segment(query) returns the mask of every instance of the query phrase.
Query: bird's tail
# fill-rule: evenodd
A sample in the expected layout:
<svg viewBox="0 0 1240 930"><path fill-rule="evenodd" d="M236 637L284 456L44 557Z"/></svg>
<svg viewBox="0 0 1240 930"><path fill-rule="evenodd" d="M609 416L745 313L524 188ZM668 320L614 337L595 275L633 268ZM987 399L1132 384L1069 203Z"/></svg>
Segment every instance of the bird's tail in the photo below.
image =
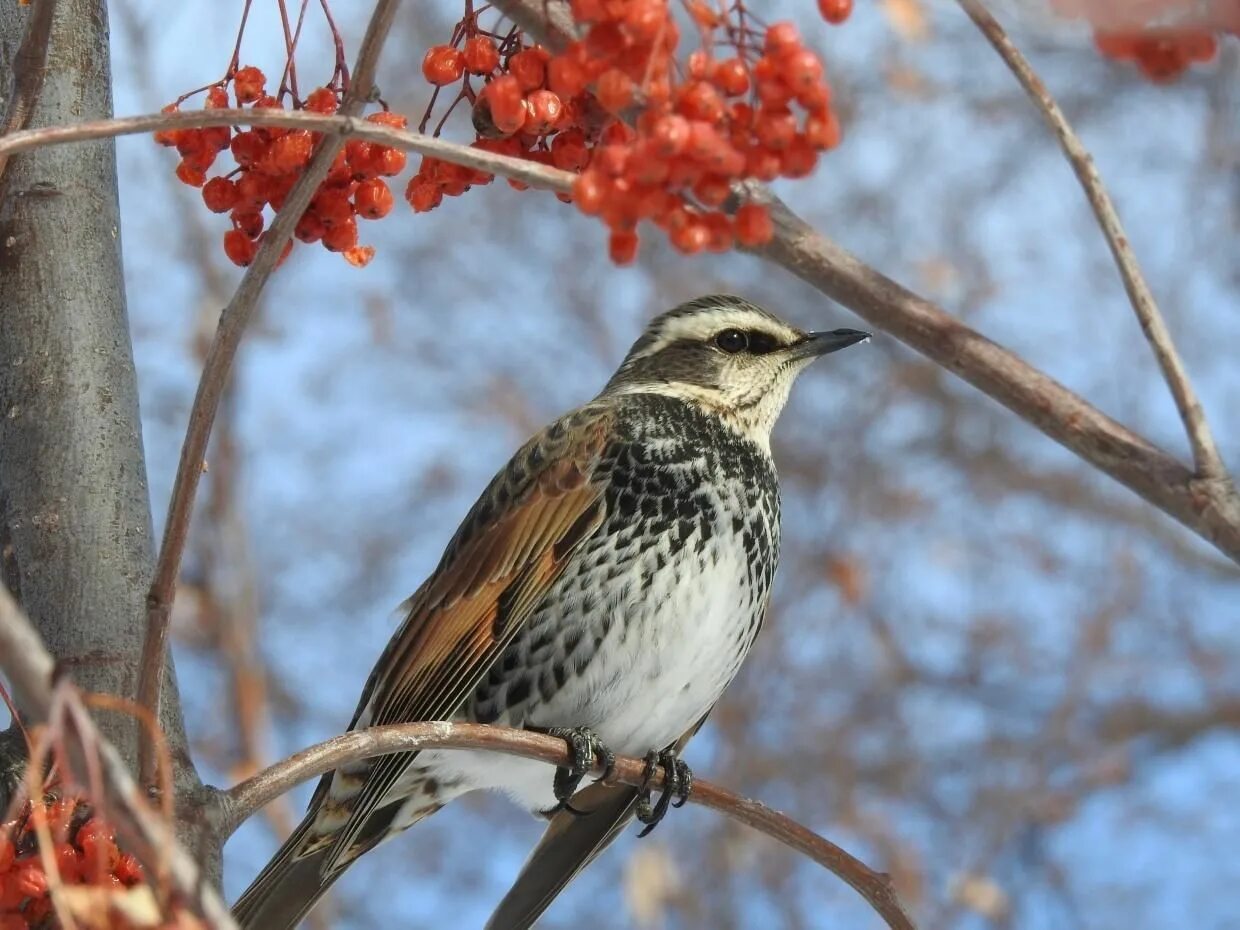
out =
<svg viewBox="0 0 1240 930"><path fill-rule="evenodd" d="M344 867L325 876L322 866L332 848L329 844L311 853L298 855L316 814L313 805L309 813L233 906L233 915L241 930L292 930L326 892L334 881L344 872Z"/></svg>

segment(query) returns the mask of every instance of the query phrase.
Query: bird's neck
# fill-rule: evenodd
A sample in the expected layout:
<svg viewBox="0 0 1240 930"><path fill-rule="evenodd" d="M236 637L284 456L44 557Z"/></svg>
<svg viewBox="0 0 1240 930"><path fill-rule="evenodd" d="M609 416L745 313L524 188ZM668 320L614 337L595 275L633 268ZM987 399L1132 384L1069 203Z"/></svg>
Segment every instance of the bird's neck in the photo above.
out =
<svg viewBox="0 0 1240 930"><path fill-rule="evenodd" d="M773 412L766 398L759 399L756 403L740 407L726 403L716 390L683 382L648 382L627 384L608 390L607 396L652 395L669 399L684 405L695 413L719 423L732 432L753 443L767 456L771 455L770 443L771 429L782 405L780 401Z"/></svg>

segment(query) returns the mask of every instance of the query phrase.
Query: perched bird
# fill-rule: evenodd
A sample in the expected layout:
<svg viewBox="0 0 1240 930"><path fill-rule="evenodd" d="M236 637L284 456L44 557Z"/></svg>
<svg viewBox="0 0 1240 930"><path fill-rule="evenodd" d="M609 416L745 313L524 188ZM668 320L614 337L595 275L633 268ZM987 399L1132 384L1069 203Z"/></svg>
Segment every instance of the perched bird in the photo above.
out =
<svg viewBox="0 0 1240 930"><path fill-rule="evenodd" d="M760 630L779 553L779 488L768 439L796 377L812 360L869 338L867 333L845 329L807 334L737 296L708 296L683 304L654 319L597 398L557 420L529 440L491 482L453 537L435 571L409 600L404 620L370 674L349 729L413 721L452 719L544 730L567 738L576 763L551 777L544 763L471 751L410 751L353 764L323 776L304 820L233 908L239 924L249 930L291 929L356 858L470 790L498 789L552 822L487 928L507 930L530 927L561 889L636 816L653 827L675 795L683 803L692 778L675 753L702 722L735 674ZM671 785L652 807L649 789L595 783L575 791L595 752L647 756L649 773L664 765Z"/></svg>

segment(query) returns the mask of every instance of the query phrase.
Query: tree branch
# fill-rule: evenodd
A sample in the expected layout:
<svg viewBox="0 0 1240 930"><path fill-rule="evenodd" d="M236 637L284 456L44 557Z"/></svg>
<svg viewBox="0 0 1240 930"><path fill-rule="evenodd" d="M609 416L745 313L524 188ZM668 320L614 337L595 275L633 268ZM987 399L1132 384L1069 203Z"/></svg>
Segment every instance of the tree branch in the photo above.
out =
<svg viewBox="0 0 1240 930"><path fill-rule="evenodd" d="M207 355L190 416L178 466L154 577L147 598L147 627L141 660L138 696L139 704L158 715L163 666L167 650L167 635L170 610L193 505L212 424L242 336L254 312L259 297L297 223L345 142L344 135L324 136L308 166L273 221L229 305L222 311L217 331ZM377 61L400 0L377 0L357 58L350 90L339 110L347 117L362 111L373 89ZM140 779L147 787L153 783L155 755L149 738L140 742Z"/></svg>
<svg viewBox="0 0 1240 930"><path fill-rule="evenodd" d="M537 187L569 193L576 175L529 160L497 154L430 136L373 123L356 116L324 115L302 111L235 109L202 109L204 110L131 116L23 131L0 137L0 157L45 146L171 129L183 129L228 125L276 126L338 135L343 139L355 138L446 160L480 170L520 180Z"/></svg>
<svg viewBox="0 0 1240 930"><path fill-rule="evenodd" d="M1093 160L1045 85L1007 35L1000 24L978 0L958 0L960 5L1010 69L1055 134L1085 193L1113 256L1131 304L1172 395L1189 440L1197 476L1203 479L1226 480L1228 475L1201 405L1161 313L1146 282L1113 203L1103 183Z"/></svg>
<svg viewBox="0 0 1240 930"><path fill-rule="evenodd" d="M209 925L217 930L237 930L228 908L204 876L196 862L177 842L172 823L146 804L137 785L117 750L98 732L76 689L65 680L54 688L55 663L28 620L4 586L0 584L0 669L9 679L29 724L46 723L56 718L57 703L63 703L65 730L73 745L70 761L79 784L88 784L91 776L83 759L88 755L97 757L102 776L103 797L91 799L102 806L108 821L130 840L129 844L150 877L166 874L176 890Z"/></svg>
<svg viewBox="0 0 1240 930"><path fill-rule="evenodd" d="M255 775L221 795L218 828L225 837L261 808L300 783L350 763L392 753L430 749L475 749L539 760L555 766L570 764L570 755L563 740L532 732L484 725L440 722L426 722L385 726L347 733L303 750ZM838 846L796 822L754 800L745 799L717 785L697 780L689 800L731 817L801 853L842 879L868 902L892 930L914 930L914 923L897 898L888 875L876 872ZM637 786L643 783L645 762L634 758L617 757L612 775L614 782ZM663 787L663 773L659 773L654 787ZM601 774L600 765L592 770Z"/></svg>

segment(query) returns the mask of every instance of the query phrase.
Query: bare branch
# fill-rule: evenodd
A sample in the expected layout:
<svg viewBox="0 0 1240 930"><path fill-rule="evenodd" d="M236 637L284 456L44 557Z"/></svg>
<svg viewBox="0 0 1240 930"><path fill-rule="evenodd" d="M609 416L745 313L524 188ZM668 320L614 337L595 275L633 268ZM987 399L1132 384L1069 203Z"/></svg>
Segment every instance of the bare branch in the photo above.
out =
<svg viewBox="0 0 1240 930"><path fill-rule="evenodd" d="M0 584L0 670L7 676L28 716L27 724L48 722L57 701L67 702L69 731L77 751L70 756L79 783L88 783L90 777L82 758L87 748L101 763L104 797L91 799L102 803L109 821L132 841L131 846L150 876L166 873L175 889L210 926L219 930L237 930L228 909L193 859L178 843L171 822L149 806L117 750L98 732L76 689L63 685L53 689L54 661L28 620L4 586Z"/></svg>
<svg viewBox="0 0 1240 930"><path fill-rule="evenodd" d="M297 223L345 142L344 136L325 136L273 222L229 305L224 308L200 378L178 466L154 577L147 598L147 630L141 658L138 702L157 715L170 611L194 500L212 424L242 335L254 312L259 297ZM343 115L354 116L363 109L372 91L377 61L400 0L378 0L359 51L350 89L340 108ZM140 779L149 786L154 773L154 755L149 739L140 743Z"/></svg>
<svg viewBox="0 0 1240 930"><path fill-rule="evenodd" d="M474 724L439 722L423 722L379 727L351 732L309 747L230 789L222 795L219 828L222 837L230 834L251 815L298 784L348 764L381 755L434 748L487 750L542 761L552 765L569 765L571 758L563 740L528 731ZM914 930L914 923L898 899L888 876L873 870L835 844L755 800L746 799L712 783L696 780L689 800L733 818L808 857L846 882L874 908L892 930ZM643 760L619 756L613 769L613 781L636 786L643 783L645 764ZM664 779L660 772L654 786L661 787Z"/></svg>
<svg viewBox="0 0 1240 930"><path fill-rule="evenodd" d="M34 0L30 9L23 39L14 56L12 66L14 76L13 89L3 121L0 125L0 137L23 129L28 123L42 88L46 67L46 60L56 0ZM4 201L7 189L6 178L9 156L0 153L0 204Z"/></svg>
<svg viewBox="0 0 1240 930"><path fill-rule="evenodd" d="M1227 473L1201 405L1161 313L1145 280L1113 203L1103 183L1093 160L1045 85L996 20L979 0L958 0L961 6L1008 66L1055 134L1087 197L1112 253L1131 304L1172 395L1191 446L1197 478L1227 480Z"/></svg>
<svg viewBox="0 0 1240 930"><path fill-rule="evenodd" d="M235 109L204 109L202 110L132 116L23 131L0 137L0 157L45 146L170 129L184 129L228 125L277 126L339 135L343 139L355 138L438 158L479 170L520 180L537 187L569 193L576 175L529 160L501 155L422 134L401 130L371 122L356 116L324 115L302 111Z"/></svg>

